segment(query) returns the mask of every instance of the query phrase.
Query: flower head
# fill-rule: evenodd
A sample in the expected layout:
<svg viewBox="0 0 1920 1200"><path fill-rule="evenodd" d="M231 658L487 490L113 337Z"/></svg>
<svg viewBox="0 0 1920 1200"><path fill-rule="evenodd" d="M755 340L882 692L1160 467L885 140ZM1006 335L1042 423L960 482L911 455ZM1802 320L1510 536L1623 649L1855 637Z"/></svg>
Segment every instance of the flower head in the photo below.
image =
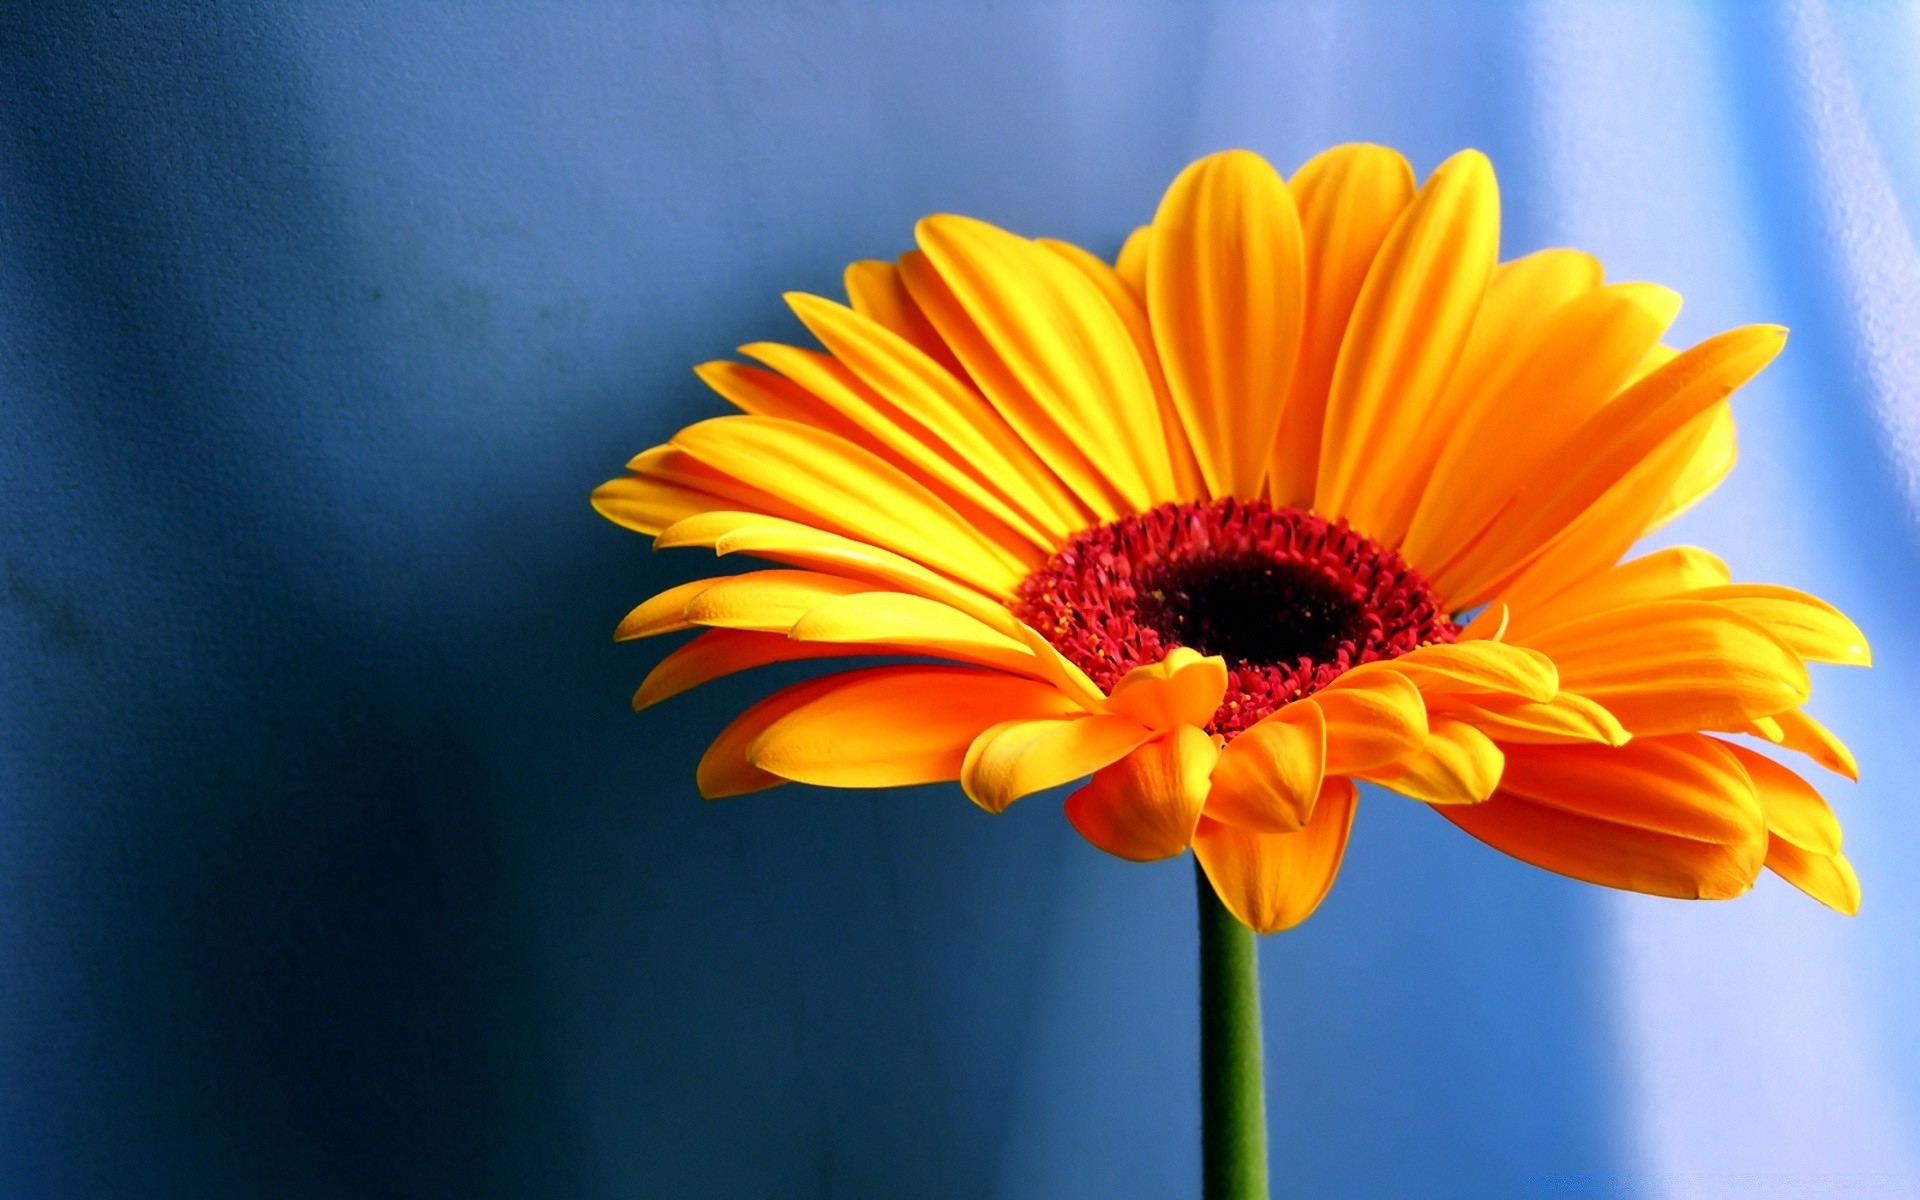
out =
<svg viewBox="0 0 1920 1200"><path fill-rule="evenodd" d="M641 604L619 626L619 639L701 629L650 673L634 699L640 708L730 672L785 660L882 655L915 661L828 674L769 695L720 732L697 771L705 796L733 796L791 780L847 788L955 780L986 810L1077 779L1065 815L1094 846L1136 861L1194 851L1228 908L1262 932L1297 924L1318 905L1339 869L1362 780L1425 803L1483 842L1547 869L1604 885L1669 896L1731 898L1769 867L1830 907L1854 912L1859 892L1830 809L1809 783L1756 745L1784 748L1852 777L1848 750L1805 712L1809 661L1866 664L1865 638L1829 604L1785 587L1737 583L1707 551L1678 546L1621 562L1636 541L1706 495L1734 463L1730 394L1774 358L1786 336L1777 326L1741 327L1679 352L1661 344L1679 297L1653 284L1604 282L1599 262L1567 249L1497 263L1497 187L1483 155L1459 153L1418 187L1404 158L1376 145L1329 149L1285 181L1258 155L1230 150L1190 165L1111 265L1084 250L945 214L922 220L907 255L848 268L846 305L800 294L788 300L825 351L759 343L698 373L742 413L692 424L594 493L600 512L669 546L703 546L780 565L678 585Z"/></svg>

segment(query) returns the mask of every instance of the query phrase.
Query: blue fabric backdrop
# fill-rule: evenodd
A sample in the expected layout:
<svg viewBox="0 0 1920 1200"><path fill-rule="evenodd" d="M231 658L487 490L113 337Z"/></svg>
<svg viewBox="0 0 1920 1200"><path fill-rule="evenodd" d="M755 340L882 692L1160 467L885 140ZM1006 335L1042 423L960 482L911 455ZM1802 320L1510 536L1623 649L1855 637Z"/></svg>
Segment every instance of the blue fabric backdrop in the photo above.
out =
<svg viewBox="0 0 1920 1200"><path fill-rule="evenodd" d="M690 786L702 742L769 678L727 682L638 718L625 701L657 650L608 645L612 623L639 597L698 568L594 517L585 494L634 452L717 407L688 369L747 340L800 337L778 294L836 290L845 261L902 250L919 214L951 209L1111 252L1190 157L1244 144L1287 168L1341 139L1396 144L1423 172L1463 145L1488 151L1503 181L1505 253L1570 242L1687 295L1683 339L1759 319L1795 328L1786 356L1741 400L1743 463L1719 494L1663 537L1717 547L1742 576L1810 587L1847 607L1875 639L1874 673L1820 672L1814 710L1853 738L1867 781L1830 787L1867 893L1860 918L1834 917L1770 878L1739 904L1691 905L1600 893L1501 858L1406 801L1370 795L1340 884L1308 926L1263 943L1275 1166L1290 1196L1519 1196L1535 1172L1617 1171L1920 1183L1920 806L1915 806L1920 460L1920 12L1879 4L891 4L137 6L56 14L19 2L0 17L0 1193L26 1197L1197 1197L1193 902L1187 861L1131 867L1089 849L1042 798L992 820L947 787L860 796L795 788L708 807Z"/></svg>

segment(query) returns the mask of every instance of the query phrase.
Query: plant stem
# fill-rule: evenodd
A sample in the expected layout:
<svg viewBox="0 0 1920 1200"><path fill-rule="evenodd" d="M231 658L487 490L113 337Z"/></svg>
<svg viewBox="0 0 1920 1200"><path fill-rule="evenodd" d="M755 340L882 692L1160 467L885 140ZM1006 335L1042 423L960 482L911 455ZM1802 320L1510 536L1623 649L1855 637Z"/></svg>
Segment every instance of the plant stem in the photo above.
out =
<svg viewBox="0 0 1920 1200"><path fill-rule="evenodd" d="M1205 1200L1269 1200L1261 1025L1255 935L1223 906L1196 860L1200 937L1201 1071Z"/></svg>

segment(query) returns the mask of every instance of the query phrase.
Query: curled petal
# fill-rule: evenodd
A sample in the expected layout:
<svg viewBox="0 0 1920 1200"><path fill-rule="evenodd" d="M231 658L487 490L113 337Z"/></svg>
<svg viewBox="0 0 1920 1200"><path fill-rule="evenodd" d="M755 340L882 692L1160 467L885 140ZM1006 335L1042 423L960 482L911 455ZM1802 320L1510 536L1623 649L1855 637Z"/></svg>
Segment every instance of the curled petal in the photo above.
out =
<svg viewBox="0 0 1920 1200"><path fill-rule="evenodd" d="M1325 772L1330 775L1358 774L1381 766L1423 746L1428 733L1427 710L1420 689L1396 670L1369 665L1344 674L1310 698L1322 711L1326 727Z"/></svg>
<svg viewBox="0 0 1920 1200"><path fill-rule="evenodd" d="M1616 746L1626 744L1632 737L1615 717L1601 705L1575 693L1561 692L1550 701L1538 702L1493 696L1440 695L1428 701L1433 717L1444 714L1466 720L1499 742L1527 744L1563 744L1596 743Z"/></svg>
<svg viewBox="0 0 1920 1200"><path fill-rule="evenodd" d="M1117 762L1096 771L1089 782L1067 798L1064 811L1069 821L1093 845L1119 857L1135 861L1152 861L1180 854L1191 841L1208 795L1208 779L1220 752L1213 739L1197 727L1184 726L1149 741Z"/></svg>
<svg viewBox="0 0 1920 1200"><path fill-rule="evenodd" d="M998 813L1023 796L1072 781L1114 763L1153 736L1149 730L1130 718L1083 714L1075 717L1004 721L984 730L967 747L958 775L967 796L986 811Z"/></svg>
<svg viewBox="0 0 1920 1200"><path fill-rule="evenodd" d="M1357 789L1345 778L1327 778L1313 809L1313 816L1298 833L1261 834L1202 817L1192 841L1194 852L1220 899L1240 921L1259 933L1272 933L1301 923L1316 909L1332 885L1346 847L1357 802Z"/></svg>
<svg viewBox="0 0 1920 1200"><path fill-rule="evenodd" d="M1364 774L1364 778L1431 805L1477 804L1489 798L1500 784L1505 758L1501 749L1476 726L1453 717L1430 715L1429 737L1423 747Z"/></svg>
<svg viewBox="0 0 1920 1200"><path fill-rule="evenodd" d="M1479 640L1422 646L1393 660L1393 669L1411 679L1426 696L1465 693L1492 693L1541 702L1552 701L1558 690L1558 672L1551 658L1536 650L1495 640Z"/></svg>
<svg viewBox="0 0 1920 1200"><path fill-rule="evenodd" d="M1287 833L1299 830L1309 819L1323 781L1328 729L1321 707L1311 698L1281 708L1228 742L1214 771L1206 808L1209 818L1261 833Z"/></svg>
<svg viewBox="0 0 1920 1200"><path fill-rule="evenodd" d="M1168 730L1182 725L1203 726L1209 722L1222 701L1228 681L1224 659L1219 656L1204 656L1187 647L1174 647L1161 662L1135 668L1116 683L1106 705L1111 712L1128 716L1155 730Z"/></svg>

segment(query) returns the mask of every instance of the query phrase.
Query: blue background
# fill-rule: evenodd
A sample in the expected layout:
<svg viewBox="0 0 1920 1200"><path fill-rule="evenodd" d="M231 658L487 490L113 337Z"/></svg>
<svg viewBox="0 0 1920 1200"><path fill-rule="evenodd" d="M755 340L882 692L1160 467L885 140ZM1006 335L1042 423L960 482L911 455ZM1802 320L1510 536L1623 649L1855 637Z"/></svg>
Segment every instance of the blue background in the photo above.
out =
<svg viewBox="0 0 1920 1200"><path fill-rule="evenodd" d="M1708 543L1745 576L1814 588L1850 609L1876 642L1874 673L1820 672L1814 710L1854 740L1867 782L1831 785L1868 898L1851 923L1769 880L1734 906L1607 895L1501 858L1404 800L1369 797L1338 887L1307 926L1262 943L1275 1167L1288 1196L1517 1196L1535 1171L1906 1178L1920 1195L1920 809L1914 804L1920 467L1920 14L1872 4L833 4L144 6L54 15L22 2L0 8L0 1193L36 1197L1197 1197L1193 899L1188 861L1132 867L1081 844L1046 797L989 819L947 786L871 796L796 788L704 806L690 784L703 741L779 671L724 683L637 718L625 701L658 649L609 646L612 623L646 593L705 568L594 517L585 494L633 453L718 407L688 369L756 338L800 338L780 291L836 292L844 262L899 252L919 214L950 209L1111 252L1192 156L1244 144L1289 170L1326 144L1358 138L1398 145L1423 172L1463 145L1488 151L1503 179L1505 254L1571 242L1688 295L1682 341L1746 320L1794 326L1788 353L1741 401L1743 463L1728 486L1661 539Z"/></svg>

